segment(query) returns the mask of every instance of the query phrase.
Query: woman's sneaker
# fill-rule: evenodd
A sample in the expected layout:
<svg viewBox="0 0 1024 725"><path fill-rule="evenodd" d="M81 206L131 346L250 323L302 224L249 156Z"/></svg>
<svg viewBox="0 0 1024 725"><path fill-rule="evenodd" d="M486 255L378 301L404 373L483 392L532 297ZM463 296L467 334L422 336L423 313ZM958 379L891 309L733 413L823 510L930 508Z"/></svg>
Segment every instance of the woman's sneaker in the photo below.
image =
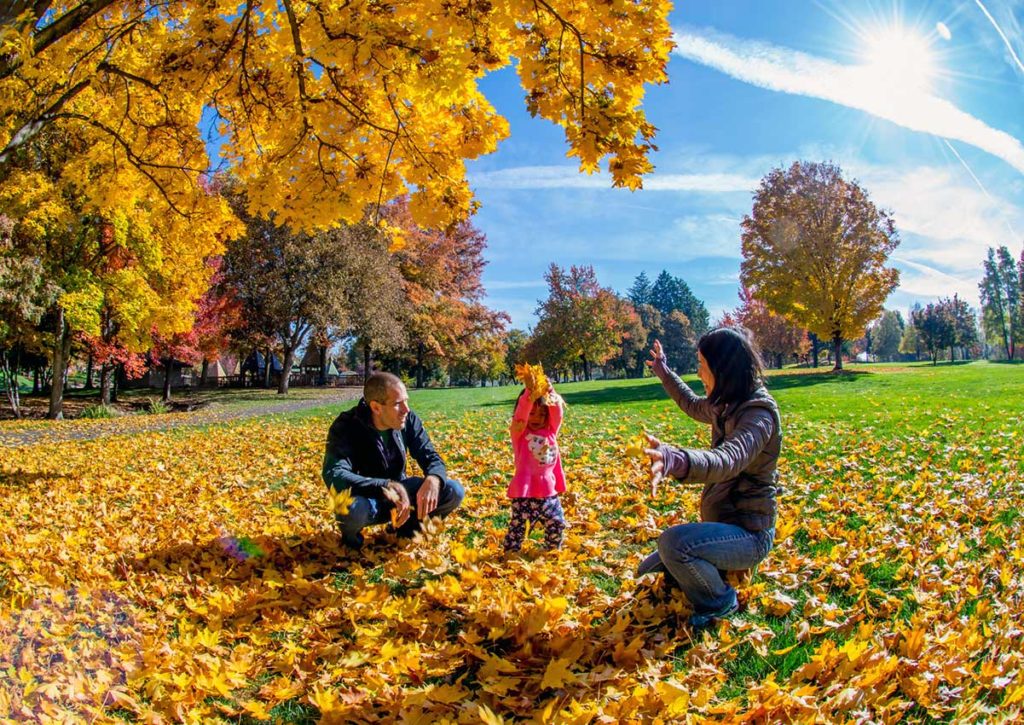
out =
<svg viewBox="0 0 1024 725"><path fill-rule="evenodd" d="M690 617L689 622L692 630L699 631L707 628L713 624L716 620L726 617L734 613L738 610L738 601L734 593L729 604L718 610L704 613L695 613Z"/></svg>

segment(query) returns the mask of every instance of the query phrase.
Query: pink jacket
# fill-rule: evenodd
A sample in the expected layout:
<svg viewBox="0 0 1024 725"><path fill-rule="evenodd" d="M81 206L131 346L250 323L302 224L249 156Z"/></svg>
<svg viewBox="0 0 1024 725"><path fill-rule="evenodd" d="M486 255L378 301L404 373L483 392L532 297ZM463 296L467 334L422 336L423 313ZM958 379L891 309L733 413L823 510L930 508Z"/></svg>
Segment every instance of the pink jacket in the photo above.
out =
<svg viewBox="0 0 1024 725"><path fill-rule="evenodd" d="M531 431L526 427L532 403L528 395L522 395L517 404L510 429L515 465L515 472L507 491L509 498L546 498L565 491L565 484L557 438L563 417L562 405L548 406L548 420L546 426L536 431Z"/></svg>

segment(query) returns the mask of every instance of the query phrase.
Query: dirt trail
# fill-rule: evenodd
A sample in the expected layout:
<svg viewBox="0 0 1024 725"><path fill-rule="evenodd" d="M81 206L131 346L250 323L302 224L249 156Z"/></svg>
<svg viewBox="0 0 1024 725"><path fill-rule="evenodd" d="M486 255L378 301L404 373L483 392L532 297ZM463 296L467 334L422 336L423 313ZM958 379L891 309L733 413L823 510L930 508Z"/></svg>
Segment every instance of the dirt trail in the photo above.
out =
<svg viewBox="0 0 1024 725"><path fill-rule="evenodd" d="M39 427L8 431L0 427L0 447L17 447L41 443L80 440L90 440L107 436L169 430L175 428L203 426L224 423L272 414L290 413L307 409L345 403L357 399L361 394L361 389L346 389L330 395L309 399L275 402L241 408L227 408L212 406L195 412L159 415L147 420L140 420L140 416L126 416L119 418L90 421L52 421L48 423L39 423Z"/></svg>

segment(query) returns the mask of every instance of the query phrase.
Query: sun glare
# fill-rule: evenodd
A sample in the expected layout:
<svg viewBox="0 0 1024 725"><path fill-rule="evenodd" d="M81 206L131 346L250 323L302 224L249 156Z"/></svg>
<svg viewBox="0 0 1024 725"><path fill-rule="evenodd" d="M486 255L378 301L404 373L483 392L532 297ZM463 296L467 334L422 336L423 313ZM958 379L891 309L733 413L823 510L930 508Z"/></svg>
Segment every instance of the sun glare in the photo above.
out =
<svg viewBox="0 0 1024 725"><path fill-rule="evenodd" d="M928 87L934 73L933 54L928 41L920 35L899 27L893 27L879 30L865 37L864 57L867 69L882 83L913 89L923 89Z"/></svg>

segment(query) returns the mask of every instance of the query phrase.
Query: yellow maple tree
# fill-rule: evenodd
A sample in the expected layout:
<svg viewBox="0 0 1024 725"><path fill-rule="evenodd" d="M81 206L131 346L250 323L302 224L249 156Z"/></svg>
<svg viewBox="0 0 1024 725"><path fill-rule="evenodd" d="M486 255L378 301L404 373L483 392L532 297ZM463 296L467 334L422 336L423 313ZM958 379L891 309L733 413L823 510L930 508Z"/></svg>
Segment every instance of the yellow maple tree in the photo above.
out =
<svg viewBox="0 0 1024 725"><path fill-rule="evenodd" d="M411 191L411 209L421 223L434 226L465 217L473 206L463 161L492 151L508 133L508 125L478 89L483 75L516 62L529 111L564 127L570 154L589 173L607 156L614 185L636 188L651 165L648 159L655 131L641 108L645 84L663 82L671 41L668 0L590 3L573 0L443 0L283 2L147 2L142 0L36 3L18 0L0 12L0 169L4 174L24 146L45 128L91 129L103 140L82 152L91 162L132 164L173 202L175 183L209 167L199 123L213 126L223 141L220 152L251 191L249 202L255 214L274 212L279 223L308 228L361 219L365 209Z"/></svg>

